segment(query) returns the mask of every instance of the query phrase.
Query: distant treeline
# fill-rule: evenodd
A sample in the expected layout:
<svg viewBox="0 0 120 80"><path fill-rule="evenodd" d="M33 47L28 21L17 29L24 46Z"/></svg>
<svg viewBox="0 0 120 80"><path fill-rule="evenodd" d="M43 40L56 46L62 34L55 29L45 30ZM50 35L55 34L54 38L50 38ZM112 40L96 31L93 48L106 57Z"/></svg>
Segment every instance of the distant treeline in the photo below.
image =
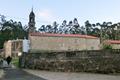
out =
<svg viewBox="0 0 120 80"><path fill-rule="evenodd" d="M73 21L66 22L68 21L65 20L61 23L63 24L59 24L55 21L54 23L53 21L53 25L43 25L37 30L36 31L36 32L47 33L52 33L67 34L84 34L91 35L102 38L103 39L111 39L116 40L120 39L120 23L116 23L114 24L111 22L104 22L101 24L102 23L97 23L93 24L91 23L87 20L84 25L81 26L78 22L77 18L74 18ZM23 26L21 22L17 22L12 20L13 19L9 20L7 20L6 21L5 16L0 16L0 49L3 48L3 45L5 41L9 40L20 39L24 39L24 37L28 38L28 26Z"/></svg>
<svg viewBox="0 0 120 80"><path fill-rule="evenodd" d="M100 23L94 23L94 24L89 22L88 19L85 23L85 25L80 26L80 24L78 22L77 18L73 18L75 19L73 21L69 21L68 24L66 20L63 21L62 24L59 25L56 21L52 23L54 24L52 25L43 25L37 30L40 32L48 33L52 33L67 34L83 34L92 35L97 37L101 37L103 39L111 39L116 40L120 39L120 23L116 23L114 24L111 22L103 22L102 24Z"/></svg>
<svg viewBox="0 0 120 80"><path fill-rule="evenodd" d="M0 49L2 49L5 41L10 40L20 39L24 39L25 36L27 39L27 27L26 26L22 26L22 23L21 22L17 22L12 20L8 20L8 22L5 18L5 16L1 16L0 19Z"/></svg>

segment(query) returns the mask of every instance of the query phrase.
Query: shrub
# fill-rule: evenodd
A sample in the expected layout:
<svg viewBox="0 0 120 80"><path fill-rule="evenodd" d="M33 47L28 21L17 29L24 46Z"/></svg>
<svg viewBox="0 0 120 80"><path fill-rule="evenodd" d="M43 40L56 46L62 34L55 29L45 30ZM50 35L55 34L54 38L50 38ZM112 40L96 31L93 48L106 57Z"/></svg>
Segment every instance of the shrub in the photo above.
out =
<svg viewBox="0 0 120 80"><path fill-rule="evenodd" d="M107 44L104 44L103 47L103 49L112 49L112 46Z"/></svg>

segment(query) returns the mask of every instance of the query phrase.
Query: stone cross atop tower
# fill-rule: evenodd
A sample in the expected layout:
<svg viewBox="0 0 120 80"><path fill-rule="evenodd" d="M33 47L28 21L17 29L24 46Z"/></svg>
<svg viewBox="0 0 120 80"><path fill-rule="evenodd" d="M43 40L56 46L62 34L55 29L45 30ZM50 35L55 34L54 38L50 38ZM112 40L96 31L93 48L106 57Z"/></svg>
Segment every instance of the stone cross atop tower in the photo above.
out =
<svg viewBox="0 0 120 80"><path fill-rule="evenodd" d="M33 11L33 7L32 9L29 16L29 24L28 22L29 28L29 33L35 32L35 15Z"/></svg>

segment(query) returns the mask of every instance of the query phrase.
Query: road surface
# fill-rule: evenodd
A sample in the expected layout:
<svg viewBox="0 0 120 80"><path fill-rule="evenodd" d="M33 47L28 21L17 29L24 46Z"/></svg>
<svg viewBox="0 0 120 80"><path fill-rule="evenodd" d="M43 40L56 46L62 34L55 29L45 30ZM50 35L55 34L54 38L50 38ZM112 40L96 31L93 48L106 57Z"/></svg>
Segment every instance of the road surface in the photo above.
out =
<svg viewBox="0 0 120 80"><path fill-rule="evenodd" d="M110 75L102 74L86 73L79 73L63 72L51 72L47 71L33 70L24 69L24 70L13 68L7 68L5 69L4 70L4 75L0 80L120 80L120 75Z"/></svg>
<svg viewBox="0 0 120 80"><path fill-rule="evenodd" d="M8 68L4 69L4 75L0 80L47 80L40 77L30 74L20 69L19 69Z"/></svg>
<svg viewBox="0 0 120 80"><path fill-rule="evenodd" d="M115 75L100 74L90 73L80 73L82 72L78 73L64 72L54 72L46 71L32 70L24 70L26 71L37 76L44 78L48 80L120 80L120 75L119 74Z"/></svg>

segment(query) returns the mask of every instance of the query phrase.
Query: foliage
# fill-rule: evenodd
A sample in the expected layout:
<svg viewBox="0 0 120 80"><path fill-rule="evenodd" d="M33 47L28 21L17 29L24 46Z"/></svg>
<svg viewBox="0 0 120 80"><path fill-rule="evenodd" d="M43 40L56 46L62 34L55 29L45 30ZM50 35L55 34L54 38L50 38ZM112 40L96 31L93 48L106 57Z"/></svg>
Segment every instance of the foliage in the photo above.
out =
<svg viewBox="0 0 120 80"><path fill-rule="evenodd" d="M100 37L101 41L106 39L119 40L120 38L120 23L117 23L113 24L112 22L94 23L90 23L90 21L89 20L85 21L85 24L81 26L80 25L78 20L77 19L77 18L72 19L74 20L69 21L63 20L62 24L58 24L56 21L52 23L54 24L52 25L42 25L38 30L38 32L45 33L51 33L68 34L83 34L90 35L98 37ZM1 15L0 18L0 49L3 48L3 45L5 41L10 40L19 39L23 39L25 36L27 39L28 35L28 26L23 26L21 22L17 22L12 20L7 20L6 21L5 16Z"/></svg>
<svg viewBox="0 0 120 80"><path fill-rule="evenodd" d="M25 27L23 27L21 22L17 22L12 20L8 20L8 21L4 18L6 17L0 17L1 18L0 27L0 49L3 48L4 42L8 40L22 39L24 39L25 36L27 39L27 31Z"/></svg>
<svg viewBox="0 0 120 80"><path fill-rule="evenodd" d="M103 44L103 49L112 49L112 46L107 44Z"/></svg>
<svg viewBox="0 0 120 80"><path fill-rule="evenodd" d="M16 67L19 67L19 58L17 58L19 57L15 58L12 60L12 64Z"/></svg>
<svg viewBox="0 0 120 80"><path fill-rule="evenodd" d="M113 24L112 22L108 22L98 23L100 22L96 23L90 23L89 20L86 21L84 25L80 26L79 22L78 22L77 18L74 18L73 21L69 21L68 24L66 20L63 20L62 24L57 25L59 24L55 21L53 24L54 25L42 25L38 30L39 32L44 33L52 33L67 34L85 34L94 36L99 37L100 37L101 41L106 39L119 40L120 38L120 23L117 23Z"/></svg>

